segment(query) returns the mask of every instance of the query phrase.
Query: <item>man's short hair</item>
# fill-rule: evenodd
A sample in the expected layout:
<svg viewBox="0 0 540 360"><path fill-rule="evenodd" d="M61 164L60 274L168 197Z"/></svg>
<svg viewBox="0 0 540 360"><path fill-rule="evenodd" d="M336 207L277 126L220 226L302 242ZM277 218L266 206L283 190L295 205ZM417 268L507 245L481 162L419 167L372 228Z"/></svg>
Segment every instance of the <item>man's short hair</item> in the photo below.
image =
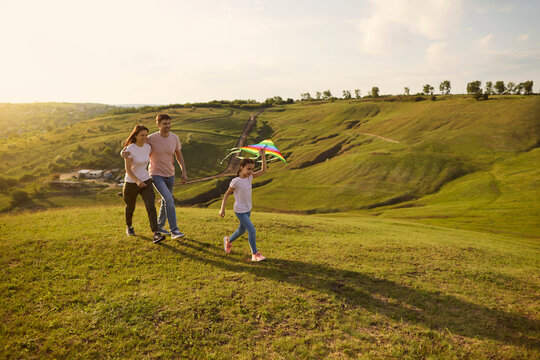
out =
<svg viewBox="0 0 540 360"><path fill-rule="evenodd" d="M159 124L162 120L171 120L171 117L167 114L165 114L161 113L163 114L159 114L156 116L156 120Z"/></svg>

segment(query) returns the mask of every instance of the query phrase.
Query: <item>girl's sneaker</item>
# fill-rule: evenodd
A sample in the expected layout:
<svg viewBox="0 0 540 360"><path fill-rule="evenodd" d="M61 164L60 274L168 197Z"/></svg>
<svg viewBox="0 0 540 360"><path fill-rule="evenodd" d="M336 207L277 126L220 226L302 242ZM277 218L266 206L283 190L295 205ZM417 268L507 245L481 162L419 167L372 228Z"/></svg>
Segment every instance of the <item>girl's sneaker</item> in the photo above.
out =
<svg viewBox="0 0 540 360"><path fill-rule="evenodd" d="M231 252L232 248L232 244L229 240L228 237L224 237L223 240L224 246L224 250L226 254L229 254Z"/></svg>
<svg viewBox="0 0 540 360"><path fill-rule="evenodd" d="M252 254L252 258L251 261L256 261L256 262L265 260L267 258L263 256L263 255L258 252L254 254Z"/></svg>
<svg viewBox="0 0 540 360"><path fill-rule="evenodd" d="M126 234L129 236L135 236L134 228L130 226L131 227L127 227L126 230Z"/></svg>

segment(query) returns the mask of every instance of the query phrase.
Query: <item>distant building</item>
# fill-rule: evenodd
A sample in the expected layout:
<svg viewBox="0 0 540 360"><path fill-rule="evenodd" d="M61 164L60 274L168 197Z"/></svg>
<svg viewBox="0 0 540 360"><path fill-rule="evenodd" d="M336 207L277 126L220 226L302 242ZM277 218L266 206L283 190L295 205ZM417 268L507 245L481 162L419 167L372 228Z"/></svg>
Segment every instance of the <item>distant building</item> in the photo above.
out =
<svg viewBox="0 0 540 360"><path fill-rule="evenodd" d="M91 170L85 169L83 170L79 170L77 173L79 178L93 179L102 178L104 174L104 170Z"/></svg>

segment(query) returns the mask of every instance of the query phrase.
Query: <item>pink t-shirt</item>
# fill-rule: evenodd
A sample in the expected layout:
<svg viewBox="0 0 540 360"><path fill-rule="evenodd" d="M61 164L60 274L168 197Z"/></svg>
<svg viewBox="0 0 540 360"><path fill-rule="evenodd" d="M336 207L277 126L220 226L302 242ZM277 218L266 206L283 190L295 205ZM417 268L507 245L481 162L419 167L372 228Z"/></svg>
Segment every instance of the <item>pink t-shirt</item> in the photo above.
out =
<svg viewBox="0 0 540 360"><path fill-rule="evenodd" d="M174 176L175 174L174 162L175 150L181 150L181 144L178 136L172 133L169 133L168 137L162 137L158 131L148 136L147 143L151 145L152 151L150 157L149 175L156 175L166 177Z"/></svg>

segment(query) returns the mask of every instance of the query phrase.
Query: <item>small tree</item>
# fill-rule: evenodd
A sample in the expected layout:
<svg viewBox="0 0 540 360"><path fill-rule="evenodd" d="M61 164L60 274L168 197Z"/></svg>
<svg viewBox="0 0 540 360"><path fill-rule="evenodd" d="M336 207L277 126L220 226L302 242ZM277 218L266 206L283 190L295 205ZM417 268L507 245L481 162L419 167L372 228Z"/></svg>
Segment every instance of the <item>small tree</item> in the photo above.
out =
<svg viewBox="0 0 540 360"><path fill-rule="evenodd" d="M325 100L329 100L332 96L331 92L329 91L331 90L325 90L327 91L323 91L323 99Z"/></svg>
<svg viewBox="0 0 540 360"><path fill-rule="evenodd" d="M375 97L379 97L379 88L377 87L372 87L371 94L371 96Z"/></svg>
<svg viewBox="0 0 540 360"><path fill-rule="evenodd" d="M404 87L404 91L405 95L409 96L410 95L410 91L409 87Z"/></svg>
<svg viewBox="0 0 540 360"><path fill-rule="evenodd" d="M301 99L305 101L312 100L312 98L309 92L305 93L302 93L301 95Z"/></svg>
<svg viewBox="0 0 540 360"><path fill-rule="evenodd" d="M284 103L283 99L281 98L283 97L278 96L274 96L273 99L275 104L279 105Z"/></svg>
<svg viewBox="0 0 540 360"><path fill-rule="evenodd" d="M486 82L485 93L489 95L493 94L493 85L492 81L488 81Z"/></svg>
<svg viewBox="0 0 540 360"><path fill-rule="evenodd" d="M316 94L316 100L321 100L321 94L322 96L321 92L317 91Z"/></svg>
<svg viewBox="0 0 540 360"><path fill-rule="evenodd" d="M515 94L519 95L523 92L524 88L524 84L520 82L521 83L518 83L515 87Z"/></svg>
<svg viewBox="0 0 540 360"><path fill-rule="evenodd" d="M361 91L358 89L356 89L354 90L356 99L360 99L361 97Z"/></svg>
<svg viewBox="0 0 540 360"><path fill-rule="evenodd" d="M481 81L474 81L467 84L467 94L475 95L480 94L482 94L481 83Z"/></svg>
<svg viewBox="0 0 540 360"><path fill-rule="evenodd" d="M349 90L343 90L343 98L346 99L350 99L352 98L351 93Z"/></svg>
<svg viewBox="0 0 540 360"><path fill-rule="evenodd" d="M533 92L533 81L531 80L527 81L526 80L523 84L523 89L525 94L527 95L531 95Z"/></svg>
<svg viewBox="0 0 540 360"><path fill-rule="evenodd" d="M506 87L503 81L497 81L494 86L495 89L499 95L503 94L505 92L506 88Z"/></svg>
<svg viewBox="0 0 540 360"><path fill-rule="evenodd" d="M514 82L508 82L506 92L508 94L514 94L515 92L515 88L516 86Z"/></svg>
<svg viewBox="0 0 540 360"><path fill-rule="evenodd" d="M425 84L423 87L423 93L426 95L433 95L433 92L434 88L429 84Z"/></svg>
<svg viewBox="0 0 540 360"><path fill-rule="evenodd" d="M441 92L441 94L447 95L450 94L451 86L450 81L446 80L445 80L440 84L439 88Z"/></svg>

